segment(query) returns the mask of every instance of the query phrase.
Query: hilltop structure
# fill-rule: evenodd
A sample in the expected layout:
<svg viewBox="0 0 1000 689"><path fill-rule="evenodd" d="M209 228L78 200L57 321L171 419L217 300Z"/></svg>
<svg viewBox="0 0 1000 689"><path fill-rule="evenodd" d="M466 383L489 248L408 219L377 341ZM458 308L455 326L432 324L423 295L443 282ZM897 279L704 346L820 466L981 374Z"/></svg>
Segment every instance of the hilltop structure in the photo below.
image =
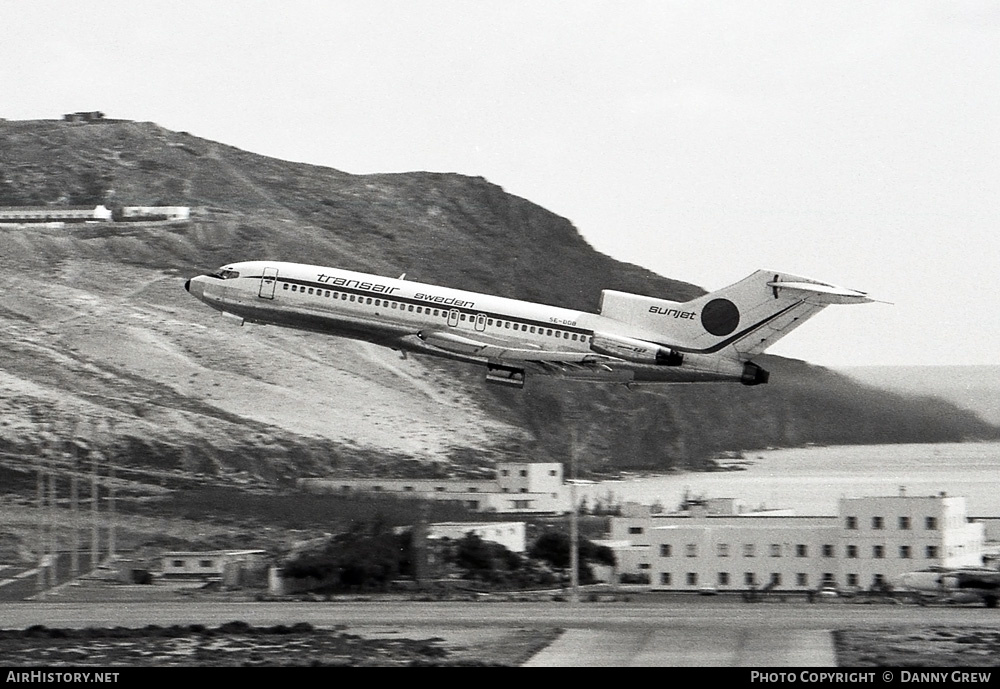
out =
<svg viewBox="0 0 1000 689"><path fill-rule="evenodd" d="M94 206L0 206L0 223L15 223L19 224L36 223L111 222L160 221L190 221L190 206L124 206L112 210L103 205Z"/></svg>

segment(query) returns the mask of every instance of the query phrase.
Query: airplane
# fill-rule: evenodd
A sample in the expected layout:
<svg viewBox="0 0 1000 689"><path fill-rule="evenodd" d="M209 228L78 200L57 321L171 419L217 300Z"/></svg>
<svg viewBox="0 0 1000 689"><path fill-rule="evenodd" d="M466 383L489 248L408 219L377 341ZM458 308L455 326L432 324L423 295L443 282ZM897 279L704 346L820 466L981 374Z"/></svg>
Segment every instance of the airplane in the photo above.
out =
<svg viewBox="0 0 1000 689"><path fill-rule="evenodd" d="M983 567L970 567L956 568L932 567L924 570L906 573L901 576L903 586L923 597L955 602L978 599L982 601L987 608L996 608L1000 599L1000 570Z"/></svg>
<svg viewBox="0 0 1000 689"><path fill-rule="evenodd" d="M750 360L828 305L875 302L862 292L775 271L759 270L731 286L682 303L612 290L603 290L598 314L410 281L320 266L274 261L248 261L224 265L214 272L193 277L184 284L190 294L238 322L276 325L368 341L400 351L432 355L482 365L488 382L522 389L528 374L553 375L574 379L627 384L731 381L750 386L768 383L770 373Z"/></svg>

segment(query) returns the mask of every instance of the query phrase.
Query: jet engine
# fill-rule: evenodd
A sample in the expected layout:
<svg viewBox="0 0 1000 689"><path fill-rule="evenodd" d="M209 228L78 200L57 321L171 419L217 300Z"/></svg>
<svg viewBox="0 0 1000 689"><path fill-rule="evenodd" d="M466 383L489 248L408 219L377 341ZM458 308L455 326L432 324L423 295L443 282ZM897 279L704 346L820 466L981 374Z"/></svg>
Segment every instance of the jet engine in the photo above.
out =
<svg viewBox="0 0 1000 689"><path fill-rule="evenodd" d="M667 347L654 343L627 337L598 333L594 333L590 347L594 352L623 359L631 362L669 366L680 366L683 362L683 354Z"/></svg>

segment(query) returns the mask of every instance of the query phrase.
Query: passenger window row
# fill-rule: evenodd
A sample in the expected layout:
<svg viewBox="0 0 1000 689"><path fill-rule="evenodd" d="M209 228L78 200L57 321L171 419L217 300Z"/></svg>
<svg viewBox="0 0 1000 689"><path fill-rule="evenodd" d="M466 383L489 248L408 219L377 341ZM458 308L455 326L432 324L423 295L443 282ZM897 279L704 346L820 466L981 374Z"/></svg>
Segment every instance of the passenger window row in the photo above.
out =
<svg viewBox="0 0 1000 689"><path fill-rule="evenodd" d="M369 297L362 297L334 291L283 283L283 289L287 291L302 292L312 295L348 301L418 313L425 313L437 317L443 317L447 319L449 314L447 310L403 304L396 301ZM487 326L492 327L518 330L526 332L575 341L590 342L591 338L583 334L567 332L556 329L544 328L515 322L489 318L486 322ZM474 321L475 317L462 313L459 318L460 322Z"/></svg>

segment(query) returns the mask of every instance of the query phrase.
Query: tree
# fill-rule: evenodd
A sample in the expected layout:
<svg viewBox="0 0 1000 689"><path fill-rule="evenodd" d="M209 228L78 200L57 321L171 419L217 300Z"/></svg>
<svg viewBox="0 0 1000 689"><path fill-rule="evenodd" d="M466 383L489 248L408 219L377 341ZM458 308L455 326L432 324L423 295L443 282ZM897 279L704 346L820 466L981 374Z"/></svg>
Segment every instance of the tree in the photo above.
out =
<svg viewBox="0 0 1000 689"><path fill-rule="evenodd" d="M541 534L529 550L529 556L549 563L553 568L566 569L570 566L570 537L564 533L550 530ZM593 563L610 566L614 566L615 560L613 551L605 546L600 546L586 539L580 538L578 542L579 565L578 569L579 581L583 583L590 583L595 579L589 564Z"/></svg>

